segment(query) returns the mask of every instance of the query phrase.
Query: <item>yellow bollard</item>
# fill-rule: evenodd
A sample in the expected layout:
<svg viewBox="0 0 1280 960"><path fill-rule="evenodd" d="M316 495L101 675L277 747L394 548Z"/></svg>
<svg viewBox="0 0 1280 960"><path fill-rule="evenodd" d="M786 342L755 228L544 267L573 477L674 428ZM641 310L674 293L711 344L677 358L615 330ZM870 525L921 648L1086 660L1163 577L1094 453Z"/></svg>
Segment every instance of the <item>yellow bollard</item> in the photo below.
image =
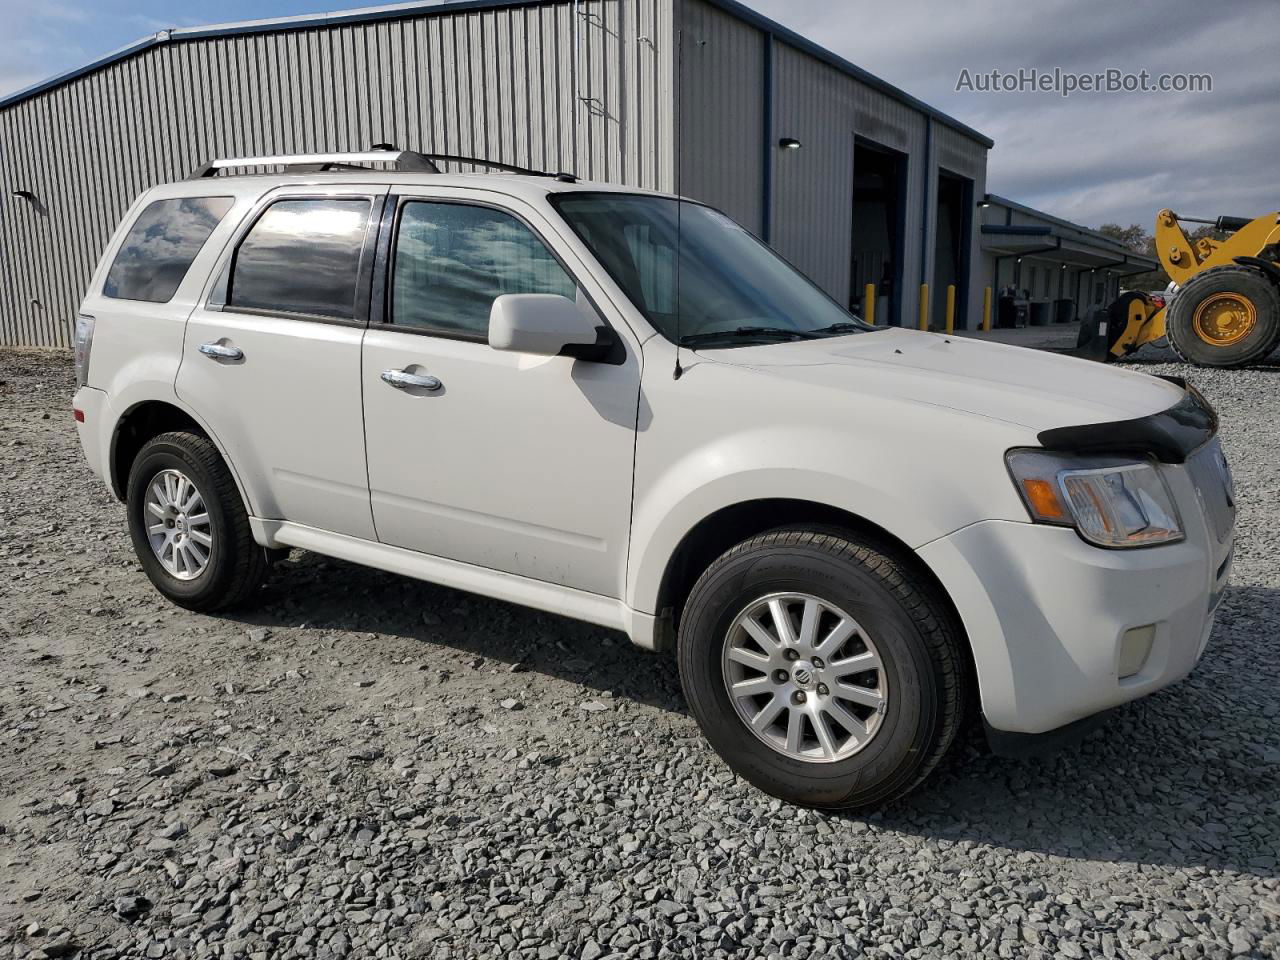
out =
<svg viewBox="0 0 1280 960"><path fill-rule="evenodd" d="M872 325L876 324L876 286L872 283L867 283L864 288L863 319L868 323Z"/></svg>
<svg viewBox="0 0 1280 960"><path fill-rule="evenodd" d="M992 289L990 285L984 288L984 299L982 329L984 331L990 331L992 322Z"/></svg>
<svg viewBox="0 0 1280 960"><path fill-rule="evenodd" d="M955 301L956 289L955 285L948 285L946 291L945 333L950 334L954 333Z"/></svg>
<svg viewBox="0 0 1280 960"><path fill-rule="evenodd" d="M929 294L928 284L926 283L921 285L920 292L919 317L919 330L926 331L929 329Z"/></svg>

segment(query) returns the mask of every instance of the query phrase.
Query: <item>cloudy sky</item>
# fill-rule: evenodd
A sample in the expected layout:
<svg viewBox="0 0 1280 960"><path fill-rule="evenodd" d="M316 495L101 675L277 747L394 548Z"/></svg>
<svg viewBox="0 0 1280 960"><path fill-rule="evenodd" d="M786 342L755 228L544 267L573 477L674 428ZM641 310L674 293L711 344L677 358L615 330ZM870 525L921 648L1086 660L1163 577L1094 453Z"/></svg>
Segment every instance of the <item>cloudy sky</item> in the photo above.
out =
<svg viewBox="0 0 1280 960"><path fill-rule="evenodd" d="M968 0L964 4L925 0L748 0L748 4L994 138L989 164L989 190L1092 226L1107 220L1148 225L1164 205L1191 215L1253 215L1280 207L1280 3L1275 0L1132 0ZM165 27L343 9L361 4L347 0L236 0L222 3L185 0L0 0L0 17L10 36L0 61L0 93L13 91ZM1051 71L1056 67L1080 75L1109 70L1210 74L1211 93L1078 93L1067 99L1055 93L990 93L956 90L962 69L974 74L1034 68Z"/></svg>

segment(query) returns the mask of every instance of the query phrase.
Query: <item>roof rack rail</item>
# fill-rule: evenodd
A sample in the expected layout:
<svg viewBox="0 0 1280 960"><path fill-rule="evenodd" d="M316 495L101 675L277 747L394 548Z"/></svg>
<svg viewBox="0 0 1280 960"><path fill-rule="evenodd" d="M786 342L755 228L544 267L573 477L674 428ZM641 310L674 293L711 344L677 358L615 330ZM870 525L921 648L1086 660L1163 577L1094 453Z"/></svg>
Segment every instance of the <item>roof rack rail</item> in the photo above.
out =
<svg viewBox="0 0 1280 960"><path fill-rule="evenodd" d="M482 158L445 154L429 153L421 155L432 161L463 163L489 167L494 169L519 175L545 177L551 177L572 182L577 180L575 175L564 172L549 172Z"/></svg>
<svg viewBox="0 0 1280 960"><path fill-rule="evenodd" d="M193 180L217 176L219 171L230 168L266 166L300 166L313 167L319 170L346 169L367 169L359 165L365 163L393 163L397 170L439 173L439 168L427 157L414 151L376 148L362 152L344 152L266 156L216 159L203 164L191 173L187 179Z"/></svg>
<svg viewBox="0 0 1280 960"><path fill-rule="evenodd" d="M387 144L379 144L367 151L265 156L216 159L203 164L191 173L187 179L194 180L217 176L220 171L232 168L268 166L303 167L318 171L369 169L361 164L374 163L392 163L395 170L434 173L442 172L435 161L471 164L520 175L550 177L566 182L576 182L576 176L565 172L551 173L488 159L448 154L423 153L399 149Z"/></svg>

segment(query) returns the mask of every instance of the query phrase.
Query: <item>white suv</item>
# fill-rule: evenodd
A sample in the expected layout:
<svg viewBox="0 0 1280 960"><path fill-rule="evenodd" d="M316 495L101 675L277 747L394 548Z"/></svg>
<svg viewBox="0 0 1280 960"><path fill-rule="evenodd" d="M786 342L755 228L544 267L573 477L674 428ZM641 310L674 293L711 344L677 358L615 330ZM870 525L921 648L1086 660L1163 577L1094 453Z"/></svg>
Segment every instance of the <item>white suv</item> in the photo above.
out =
<svg viewBox="0 0 1280 960"><path fill-rule="evenodd" d="M76 418L87 461L126 504L135 551L156 588L178 605L207 611L250 601L276 555L296 547L617 628L651 650L675 645L688 703L710 742L735 771L774 796L821 807L873 806L909 791L941 760L970 706L979 707L996 750L1013 753L1078 734L1110 708L1181 679L1201 656L1230 567L1235 504L1211 409L1188 385L1024 349L862 323L722 213L675 197L522 172L444 175L419 153L377 153L216 161L186 181L150 189L132 207L96 269L78 321ZM292 173L220 176L264 164Z"/></svg>

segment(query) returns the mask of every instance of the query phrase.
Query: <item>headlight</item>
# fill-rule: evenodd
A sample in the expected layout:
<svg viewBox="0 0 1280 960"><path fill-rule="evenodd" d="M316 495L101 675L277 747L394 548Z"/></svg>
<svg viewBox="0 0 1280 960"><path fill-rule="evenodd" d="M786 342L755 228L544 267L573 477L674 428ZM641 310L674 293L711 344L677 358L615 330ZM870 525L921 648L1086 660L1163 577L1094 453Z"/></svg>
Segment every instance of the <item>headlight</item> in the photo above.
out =
<svg viewBox="0 0 1280 960"><path fill-rule="evenodd" d="M74 346L74 363L77 388L86 385L93 336L95 327L95 318L85 314L79 314L76 320Z"/></svg>
<svg viewBox="0 0 1280 960"><path fill-rule="evenodd" d="M1012 450L1005 456L1011 474L1033 521L1074 527L1084 539L1098 546L1116 548L1139 547L1180 541L1185 537L1177 509L1155 462L1112 457L1086 457L1057 454L1036 450Z"/></svg>

